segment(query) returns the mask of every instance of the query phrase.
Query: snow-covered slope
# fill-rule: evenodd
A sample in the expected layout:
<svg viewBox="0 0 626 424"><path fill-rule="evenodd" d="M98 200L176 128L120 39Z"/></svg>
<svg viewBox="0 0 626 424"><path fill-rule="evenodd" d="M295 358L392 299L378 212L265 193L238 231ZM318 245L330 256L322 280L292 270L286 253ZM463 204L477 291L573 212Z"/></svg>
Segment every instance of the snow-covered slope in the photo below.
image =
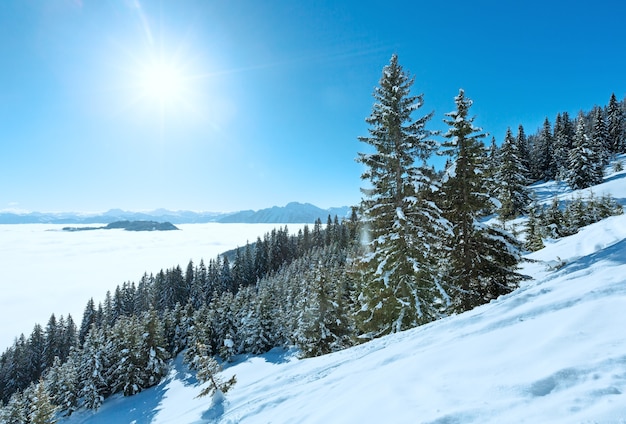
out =
<svg viewBox="0 0 626 424"><path fill-rule="evenodd" d="M173 366L169 378L159 386L130 398L113 397L98 413L79 412L67 423L239 423L309 423L326 422L357 423L387 422L402 423L481 423L526 422L575 423L579 422L626 423L626 216L618 216L593 225L576 235L559 241L532 255L537 262L527 265L526 271L540 277L512 294L469 312L402 333L386 337L338 353L300 361L288 352L274 351L262 357L244 357L223 372L227 375L237 374L238 382L221 404L213 405L208 398L194 399L200 390L178 359ZM558 257L567 263L556 272L548 265Z"/></svg>
<svg viewBox="0 0 626 424"><path fill-rule="evenodd" d="M207 398L194 398L201 390L178 359L173 365L168 380L132 398L113 397L96 413L80 411L64 423L357 423L626 423L626 214L604 220L585 228L576 235L550 243L542 250L531 255L524 272L535 277L513 293L469 312L322 357L297 361L293 352L275 351L260 357L242 357L224 371L226 377L236 373L238 382L222 401L214 404ZM597 186L596 193L610 192L617 198L626 198L626 174L616 174L606 180L613 185L610 191Z"/></svg>

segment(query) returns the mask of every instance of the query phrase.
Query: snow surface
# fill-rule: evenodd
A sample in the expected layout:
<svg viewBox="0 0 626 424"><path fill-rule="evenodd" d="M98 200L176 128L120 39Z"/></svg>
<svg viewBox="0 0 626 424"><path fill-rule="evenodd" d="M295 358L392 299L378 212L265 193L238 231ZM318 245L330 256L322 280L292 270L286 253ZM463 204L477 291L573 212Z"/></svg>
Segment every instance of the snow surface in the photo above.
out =
<svg viewBox="0 0 626 424"><path fill-rule="evenodd" d="M591 225L573 236L549 243L544 249L528 256L535 261L525 264L523 272L536 277L514 292L469 312L322 357L298 360L292 351L274 350L264 356L240 356L223 371L226 378L236 373L238 383L218 402L194 397L202 390L178 358L172 365L168 378L158 386L133 397L114 396L96 413L81 410L62 424L108 423L410 423L626 423L626 214ZM620 174L607 182L620 181L613 196L626 191L626 179Z"/></svg>
<svg viewBox="0 0 626 424"><path fill-rule="evenodd" d="M71 314L78 327L87 302L92 296L96 304L104 299L107 289L113 292L116 286L129 281L138 282L144 272L153 273L179 265L184 271L190 259L197 265L202 258L207 262L223 252L252 243L273 229L285 225L279 224L230 224L208 223L204 224L179 224L180 231L135 232L119 230L102 230L71 232L60 231L66 225L46 224L24 224L0 225L0 327L0 351L4 351L21 332L28 338L36 322L44 327L53 312L57 316ZM304 224L288 224L289 233L296 233Z"/></svg>

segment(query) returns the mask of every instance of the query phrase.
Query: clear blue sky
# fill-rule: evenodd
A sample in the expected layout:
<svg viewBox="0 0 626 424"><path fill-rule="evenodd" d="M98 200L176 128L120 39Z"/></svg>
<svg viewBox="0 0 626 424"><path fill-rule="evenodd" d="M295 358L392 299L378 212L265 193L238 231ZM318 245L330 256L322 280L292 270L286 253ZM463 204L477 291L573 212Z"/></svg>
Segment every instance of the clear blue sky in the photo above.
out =
<svg viewBox="0 0 626 424"><path fill-rule="evenodd" d="M415 76L414 92L425 94L424 113L435 110L431 129L441 129L443 114L454 109L453 99L461 87L473 101L477 124L501 141L508 126L524 125L528 134L536 130L547 115L553 122L557 112L568 111L574 116L580 110L607 103L613 91L621 100L626 93L626 6L620 1L573 2L569 1L436 1L146 0L4 0L0 2L0 209L59 211L149 210L157 208L223 211L264 208L293 201L308 202L324 207L356 204L360 201L361 166L353 160L365 147L356 138L367 133L365 119L372 109L372 92L392 54L397 53L401 64Z"/></svg>

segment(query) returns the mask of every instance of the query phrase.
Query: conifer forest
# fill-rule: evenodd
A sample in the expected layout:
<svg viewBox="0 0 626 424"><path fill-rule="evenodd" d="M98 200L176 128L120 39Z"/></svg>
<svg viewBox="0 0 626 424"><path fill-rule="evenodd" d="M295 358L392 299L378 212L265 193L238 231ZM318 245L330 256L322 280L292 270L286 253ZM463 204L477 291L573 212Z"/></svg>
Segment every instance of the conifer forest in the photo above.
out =
<svg viewBox="0 0 626 424"><path fill-rule="evenodd" d="M59 414L65 417L80 408L98 409L107 397L119 392L128 397L159 383L167 373L168 361L180 354L204 382L212 380L218 359L226 362L238 354L262 354L276 347L296 347L302 358L322 355L469 310L515 290L526 277L518 269L524 253L542 248L545 240L567 236L600 219L622 213L622 207L610 196L592 193L548 205L537 204L528 186L539 181L559 180L578 190L601 183L604 169L617 154L626 153L626 103L612 95L606 104L572 116L562 111L533 132L514 122L502 141L495 140L475 124L470 93L458 90L452 111L441 115L429 110L424 96L414 92L414 79L393 54L374 91L371 113L366 119L369 134L359 137L363 150L354 154L363 167L361 201L348 217L329 216L291 235L287 227L279 227L245 246L201 262L184 264L141 276L140 280L125 282L86 304L82 318L52 315L45 325L35 325L30 335L20 335L0 356L0 421L8 423L37 423ZM438 155L447 159L443 169L435 169L431 160ZM444 121L447 131L432 130L434 119ZM510 223L521 216L528 218L523 228ZM215 390L237 383L213 381Z"/></svg>

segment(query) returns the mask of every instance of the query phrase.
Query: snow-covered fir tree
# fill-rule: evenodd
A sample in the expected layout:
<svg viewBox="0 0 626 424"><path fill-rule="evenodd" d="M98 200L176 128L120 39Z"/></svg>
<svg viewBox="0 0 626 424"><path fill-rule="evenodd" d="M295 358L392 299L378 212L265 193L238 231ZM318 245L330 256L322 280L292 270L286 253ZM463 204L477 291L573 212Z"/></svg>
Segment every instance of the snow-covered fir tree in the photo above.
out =
<svg viewBox="0 0 626 424"><path fill-rule="evenodd" d="M11 395L8 403L0 408L0 422L4 424L21 424L28 423L29 419L29 399L25 394L18 390Z"/></svg>
<svg viewBox="0 0 626 424"><path fill-rule="evenodd" d="M36 385L34 390L33 397L30 401L29 422L31 424L54 424L58 421L56 419L57 407L53 404L50 395L42 379Z"/></svg>
<svg viewBox="0 0 626 424"><path fill-rule="evenodd" d="M586 188L601 183L603 176L603 165L599 150L594 146L593 141L587 134L584 117L582 110L578 116L573 147L570 152L569 157L569 183L572 188L577 189Z"/></svg>
<svg viewBox="0 0 626 424"><path fill-rule="evenodd" d="M519 154L522 166L522 170L526 178L530 183L531 177L531 167L530 148L528 140L523 125L520 124L518 127L518 131L515 140Z"/></svg>
<svg viewBox="0 0 626 424"><path fill-rule="evenodd" d="M481 140L484 136L481 129L473 125L474 118L469 116L469 110L473 102L465 96L465 91L461 90L455 98L456 110L447 114L448 118L444 122L450 126L445 136L444 149L443 153L451 157L452 165L448 172L439 197L445 216L452 225L452 231L445 241L449 250L442 262L444 269L444 281L447 292L451 294L451 311L456 312L465 311L505 293L512 291L523 277L516 271L520 257L518 243L511 235L503 231L487 227L479 221L480 213L487 209L490 199L484 173L486 155L484 145Z"/></svg>
<svg viewBox="0 0 626 424"><path fill-rule="evenodd" d="M597 152L598 157L601 162L599 165L603 167L609 164L611 156L609 137L603 110L599 107L595 107L592 113L592 131L591 140L593 149Z"/></svg>
<svg viewBox="0 0 626 424"><path fill-rule="evenodd" d="M608 143L612 154L622 153L626 152L626 127L624 115L624 112L617 99L614 93L612 93L607 108L607 127Z"/></svg>
<svg viewBox="0 0 626 424"><path fill-rule="evenodd" d="M106 395L109 393L107 374L109 365L106 356L106 340L104 331L98 328L93 324L85 339L85 343L81 352L78 368L79 389L78 391L82 406L91 409L98 409L102 404Z"/></svg>
<svg viewBox="0 0 626 424"><path fill-rule="evenodd" d="M388 65L384 67L381 79L373 94L376 101L366 122L370 125L369 136L358 139L372 148L374 152L360 153L356 160L367 167L361 178L369 184L362 191L364 195L361 205L364 223L369 235L369 253L362 260L362 284L359 298L361 306L358 316L361 329L373 337L403 330L434 320L440 316L443 294L439 288L433 256L438 243L437 228L442 222L438 208L428 197L432 184L426 162L436 148L436 143L430 138L433 133L425 128L433 113L414 119L412 115L423 106L423 96L409 93L415 80L399 65L397 55L393 55Z"/></svg>
<svg viewBox="0 0 626 424"><path fill-rule="evenodd" d="M552 238L558 238L566 235L565 226L565 220L557 197L554 196L549 206L540 216L541 225L546 229L546 236Z"/></svg>
<svg viewBox="0 0 626 424"><path fill-rule="evenodd" d="M551 125L549 120L546 116L542 127L538 135L533 138L534 142L531 154L531 171L533 179L538 180L550 180L554 178L553 167L553 138Z"/></svg>
<svg viewBox="0 0 626 424"><path fill-rule="evenodd" d="M553 142L553 153L550 166L552 175L559 180L563 180L567 178L568 172L568 164L569 152L572 146L574 133L572 124L568 113L564 112L563 114L559 113L556 118L554 127Z"/></svg>
<svg viewBox="0 0 626 424"><path fill-rule="evenodd" d="M528 181L526 175L526 171L516 142L510 129L508 127L500 152L500 164L495 173L494 178L496 186L496 192L500 205L498 213L503 219L512 219L524 213L530 201L530 197L527 189Z"/></svg>
<svg viewBox="0 0 626 424"><path fill-rule="evenodd" d="M110 386L113 392L122 391L125 396L129 396L138 393L144 389L157 384L166 373L168 354L164 347L163 326L155 311L149 311L139 316L121 316L111 330L111 335L108 342L108 348L111 365L109 375Z"/></svg>
<svg viewBox="0 0 626 424"><path fill-rule="evenodd" d="M317 356L341 350L353 344L351 339L354 332L352 321L349 311L349 303L345 298L345 288L342 282L346 280L344 260L337 246L329 246L312 255L313 265L304 279L305 283L301 286L300 301L301 307L298 316L298 329L296 335L296 343L303 357Z"/></svg>
<svg viewBox="0 0 626 424"><path fill-rule="evenodd" d="M218 394L225 394L236 382L236 376L233 375L229 380L225 381L223 379L219 374L222 370L222 368L219 364L210 354L206 346L200 345L196 348L198 354L194 360L194 367L197 371L196 376L201 383L209 383L200 393L197 397L210 396Z"/></svg>
<svg viewBox="0 0 626 424"><path fill-rule="evenodd" d="M528 215L528 219L526 223L526 239L524 244L524 248L532 252L539 250L545 247L542 236L541 226L539 221L538 208L537 204L533 203L529 209Z"/></svg>
<svg viewBox="0 0 626 424"><path fill-rule="evenodd" d="M52 402L57 405L62 415L70 416L79 406L78 389L78 377L76 363L78 356L78 352L74 349L70 354L66 361L62 363L59 358L55 358L55 362L46 375L45 382L48 392L51 394Z"/></svg>

